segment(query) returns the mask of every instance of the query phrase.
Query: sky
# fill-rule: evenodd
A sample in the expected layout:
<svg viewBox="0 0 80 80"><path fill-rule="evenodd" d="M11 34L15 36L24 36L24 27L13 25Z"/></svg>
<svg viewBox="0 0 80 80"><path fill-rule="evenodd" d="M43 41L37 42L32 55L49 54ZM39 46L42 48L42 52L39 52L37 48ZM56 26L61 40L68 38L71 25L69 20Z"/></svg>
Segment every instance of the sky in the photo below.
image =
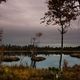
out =
<svg viewBox="0 0 80 80"><path fill-rule="evenodd" d="M40 41L39 45L44 46L54 46L52 47L60 46L60 41L61 43L60 38L61 40L60 36L61 36L57 29L59 28L59 26L55 26L51 25L47 26L46 24L40 24L41 20L40 20L43 16L44 18L44 14L47 10L46 0L7 0L7 2L5 3L0 4L0 28L4 29L3 30L3 44L21 45L22 45L22 46L30 44L31 40L31 38L35 37L35 34L39 32L43 33L44 34L40 37ZM80 17L77 17L79 18L75 21L71 21L71 26L68 31L64 36L64 46L80 46Z"/></svg>

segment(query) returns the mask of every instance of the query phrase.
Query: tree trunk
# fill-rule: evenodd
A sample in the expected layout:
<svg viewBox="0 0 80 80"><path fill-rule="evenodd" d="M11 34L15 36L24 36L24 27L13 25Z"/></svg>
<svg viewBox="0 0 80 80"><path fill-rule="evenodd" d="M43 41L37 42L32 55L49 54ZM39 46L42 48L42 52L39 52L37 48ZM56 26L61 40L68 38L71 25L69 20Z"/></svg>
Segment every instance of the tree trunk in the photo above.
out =
<svg viewBox="0 0 80 80"><path fill-rule="evenodd" d="M61 35L61 51L59 64L59 68L61 71L62 64L62 60L63 48L63 33L64 35L63 30L63 25L62 27L61 30L62 28Z"/></svg>

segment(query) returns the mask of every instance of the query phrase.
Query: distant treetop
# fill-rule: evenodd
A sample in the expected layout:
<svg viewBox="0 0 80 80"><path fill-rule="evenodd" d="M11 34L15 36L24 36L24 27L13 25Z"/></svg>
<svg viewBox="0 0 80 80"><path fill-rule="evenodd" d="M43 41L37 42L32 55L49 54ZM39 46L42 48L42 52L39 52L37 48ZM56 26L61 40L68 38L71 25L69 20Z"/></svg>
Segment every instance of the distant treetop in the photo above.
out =
<svg viewBox="0 0 80 80"><path fill-rule="evenodd" d="M0 4L2 1L6 2L6 0L0 0Z"/></svg>

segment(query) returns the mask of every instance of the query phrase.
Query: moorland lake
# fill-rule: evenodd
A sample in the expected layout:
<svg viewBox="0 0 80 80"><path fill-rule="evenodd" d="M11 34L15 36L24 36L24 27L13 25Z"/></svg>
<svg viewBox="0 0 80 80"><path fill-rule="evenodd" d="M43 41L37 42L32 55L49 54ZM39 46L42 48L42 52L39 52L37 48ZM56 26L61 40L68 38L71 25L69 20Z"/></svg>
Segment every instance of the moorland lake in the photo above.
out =
<svg viewBox="0 0 80 80"><path fill-rule="evenodd" d="M54 55L56 54L52 55L53 54L49 55L40 55L38 56L42 56L46 58L46 60L42 61L36 63L36 67L39 68L43 68L54 67L58 67L59 65L59 63L60 55ZM19 56L16 56L20 58L20 60L19 61L7 62L2 62L2 65L6 65L13 66L18 65L22 65L26 66L26 65L30 66L31 64L31 58L28 56L23 55ZM71 66L75 65L76 64L80 64L80 58L72 57L68 55L63 55L62 65L64 61L64 59L68 61L68 65Z"/></svg>

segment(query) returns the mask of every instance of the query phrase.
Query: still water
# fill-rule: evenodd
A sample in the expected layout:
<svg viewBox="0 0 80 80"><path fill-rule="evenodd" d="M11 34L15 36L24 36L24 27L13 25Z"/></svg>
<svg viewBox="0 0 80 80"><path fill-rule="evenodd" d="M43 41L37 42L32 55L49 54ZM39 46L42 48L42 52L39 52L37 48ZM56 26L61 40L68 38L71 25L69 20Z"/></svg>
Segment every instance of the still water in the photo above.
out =
<svg viewBox="0 0 80 80"><path fill-rule="evenodd" d="M39 68L43 68L54 67L58 67L59 65L59 63L60 55L50 55L46 56L44 55L40 55L38 56L42 56L46 58L46 60L39 62L36 63L36 67ZM22 55L17 57L21 58L20 59L20 60L16 62L17 61L11 62L3 62L2 65L4 65L15 66L15 65L19 66L20 64L26 66L26 65L30 66L31 62L31 61L30 57ZM76 64L80 64L80 59L78 58L72 57L68 55L63 55L62 66L63 64L63 62L65 58L68 62L68 65L71 66L75 65Z"/></svg>

